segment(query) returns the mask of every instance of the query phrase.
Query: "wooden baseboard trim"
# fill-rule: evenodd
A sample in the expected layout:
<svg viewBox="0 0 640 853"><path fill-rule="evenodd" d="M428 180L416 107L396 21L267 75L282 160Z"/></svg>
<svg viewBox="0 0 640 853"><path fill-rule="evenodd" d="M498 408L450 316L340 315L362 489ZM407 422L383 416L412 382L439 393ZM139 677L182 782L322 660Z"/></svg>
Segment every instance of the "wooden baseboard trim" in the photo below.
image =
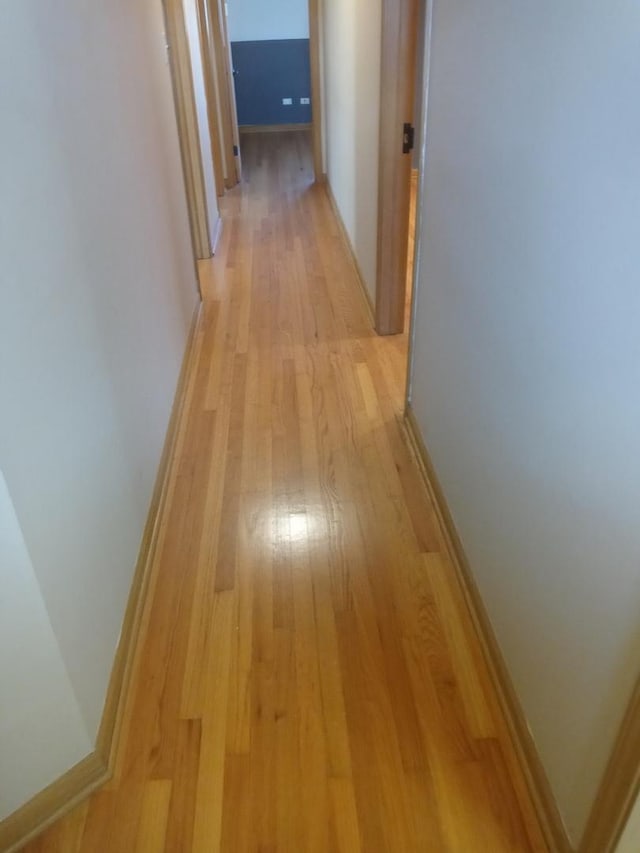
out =
<svg viewBox="0 0 640 853"><path fill-rule="evenodd" d="M101 755L96 751L89 755L0 823L0 849L6 853L15 853L44 830L63 816L108 780L109 770Z"/></svg>
<svg viewBox="0 0 640 853"><path fill-rule="evenodd" d="M574 849L568 836L518 698L514 688L494 632L448 506L429 453L423 440L411 406L408 404L405 411L404 425L406 438L414 454L443 532L447 551L453 565L486 660L504 717L547 844L552 853L573 853Z"/></svg>
<svg viewBox="0 0 640 853"><path fill-rule="evenodd" d="M331 207L337 222L343 242L351 259L365 304L372 328L375 328L375 312L373 303L371 297L365 284L365 280L344 222L336 200L330 183L325 173L322 184L326 192Z"/></svg>
<svg viewBox="0 0 640 853"><path fill-rule="evenodd" d="M0 850L10 853L18 850L71 810L111 778L118 750L121 728L128 695L157 545L160 525L169 489L171 466L176 450L196 348L195 344L202 314L200 302L194 313L181 369L138 558L133 578L108 688L95 751L9 816L0 822Z"/></svg>
<svg viewBox="0 0 640 853"><path fill-rule="evenodd" d="M599 788L580 848L580 853L614 853L617 847L632 810L640 793L640 679L636 685L620 729L609 761Z"/></svg>
<svg viewBox="0 0 640 853"><path fill-rule="evenodd" d="M168 491L171 462L174 457L187 388L195 347L195 343L202 313L202 303L199 303L194 313L184 355L164 444L138 558L128 600L97 739L97 750L112 771L118 747L120 731L135 657L154 558L158 541L158 534Z"/></svg>
<svg viewBox="0 0 640 853"><path fill-rule="evenodd" d="M263 125L243 125L239 126L239 134L269 133L294 132L303 131L309 131L312 127L311 123L293 123L289 124Z"/></svg>

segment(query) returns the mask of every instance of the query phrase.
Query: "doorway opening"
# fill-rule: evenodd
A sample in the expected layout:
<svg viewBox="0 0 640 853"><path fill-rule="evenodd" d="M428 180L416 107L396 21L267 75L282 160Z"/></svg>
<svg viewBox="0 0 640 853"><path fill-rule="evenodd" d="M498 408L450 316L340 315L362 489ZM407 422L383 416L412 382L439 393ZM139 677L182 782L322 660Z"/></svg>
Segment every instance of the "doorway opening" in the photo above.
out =
<svg viewBox="0 0 640 853"><path fill-rule="evenodd" d="M313 154L314 180L322 181L322 119L320 73L320 0L298 0L298 28L291 32L273 13L256 15L252 0L163 0L167 39L194 257L199 262L215 254L223 223L220 200L242 180L242 139L251 132L305 130L309 136ZM297 39L279 38L287 35L301 36Z"/></svg>
<svg viewBox="0 0 640 853"><path fill-rule="evenodd" d="M265 6L255 0L230 0L227 27L230 51L237 124L241 148L252 134L304 132L310 137L313 152L314 176L316 182L322 178L322 151L320 61L320 16L319 0L288 0L285 14L280 14L277 5Z"/></svg>
<svg viewBox="0 0 640 853"><path fill-rule="evenodd" d="M416 283L419 272L420 251L419 238L420 227L421 171L423 160L429 39L429 0L383 0L380 120L378 243L375 321L376 332L381 335L402 335L406 346L406 380L408 393L413 309L417 295Z"/></svg>

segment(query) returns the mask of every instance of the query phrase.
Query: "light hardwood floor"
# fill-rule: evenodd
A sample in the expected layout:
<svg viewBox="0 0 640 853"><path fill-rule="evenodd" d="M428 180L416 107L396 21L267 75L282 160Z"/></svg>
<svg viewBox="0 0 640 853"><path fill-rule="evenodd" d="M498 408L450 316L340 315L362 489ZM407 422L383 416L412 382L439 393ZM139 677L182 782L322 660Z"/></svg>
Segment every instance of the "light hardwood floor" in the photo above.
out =
<svg viewBox="0 0 640 853"><path fill-rule="evenodd" d="M324 190L310 185L312 170L307 133L251 135L243 139L244 182L224 199L224 232L218 257L200 267L205 301L183 423L115 777L109 785L27 848L31 853L151 853L155 851L249 853L383 853L494 853L545 850L468 615L401 424L407 338L377 338L368 326L366 308Z"/></svg>

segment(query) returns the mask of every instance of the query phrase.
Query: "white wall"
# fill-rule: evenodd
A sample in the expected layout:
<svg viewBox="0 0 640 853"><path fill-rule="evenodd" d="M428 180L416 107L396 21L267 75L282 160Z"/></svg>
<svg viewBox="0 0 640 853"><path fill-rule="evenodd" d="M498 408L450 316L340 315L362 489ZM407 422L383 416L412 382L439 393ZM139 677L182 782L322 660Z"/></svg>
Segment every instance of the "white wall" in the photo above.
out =
<svg viewBox="0 0 640 853"><path fill-rule="evenodd" d="M618 846L615 853L637 853L640 848L640 798L636 803L630 816Z"/></svg>
<svg viewBox="0 0 640 853"><path fill-rule="evenodd" d="M252 41L298 39L309 39L308 0L273 0L269 3L262 0L227 0L229 41L233 42L238 41Z"/></svg>
<svg viewBox="0 0 640 853"><path fill-rule="evenodd" d="M0 277L0 462L49 620L81 712L84 728L77 736L95 738L197 294L160 2L149 0L134 4L113 0L97 4L66 0L51 4L26 0L0 6L0 163ZM45 696L33 712L40 721L57 711ZM26 651L16 642L14 663L27 665ZM4 694L8 674L0 670L0 693ZM74 749L68 750L67 764L78 760Z"/></svg>
<svg viewBox="0 0 640 853"><path fill-rule="evenodd" d="M219 132L217 127L210 128L204 76L203 60L200 45L200 40L196 0L183 0L183 7L191 60L192 71L199 135L209 227L209 236L212 246L214 246L220 217L219 212L212 155L211 140L211 134Z"/></svg>
<svg viewBox="0 0 640 853"><path fill-rule="evenodd" d="M91 743L58 647L4 479L0 470L0 641L0 688L3 698L0 704L0 754L2 758L0 777L0 820L10 814L36 791L43 788L91 751Z"/></svg>
<svg viewBox="0 0 640 853"><path fill-rule="evenodd" d="M376 279L380 94L381 0L324 0L324 46L326 162L327 175L371 298L375 300Z"/></svg>
<svg viewBox="0 0 640 853"><path fill-rule="evenodd" d="M412 403L490 615L543 762L574 841L579 838L638 671L640 644L640 337L638 333L640 312L640 160L637 149L640 136L640 6L625 0L604 5L596 0L510 4L498 0L452 1L434 3L421 265L413 367Z"/></svg>

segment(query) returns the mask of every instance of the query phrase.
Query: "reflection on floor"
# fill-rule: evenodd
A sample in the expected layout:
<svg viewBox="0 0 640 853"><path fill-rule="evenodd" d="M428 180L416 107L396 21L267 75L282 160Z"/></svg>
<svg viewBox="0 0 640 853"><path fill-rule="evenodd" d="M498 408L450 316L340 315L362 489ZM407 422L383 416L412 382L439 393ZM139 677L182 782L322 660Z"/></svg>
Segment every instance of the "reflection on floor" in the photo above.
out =
<svg viewBox="0 0 640 853"><path fill-rule="evenodd" d="M29 852L124 853L147 851L262 853L412 853L508 853L545 850L461 593L401 425L406 337L376 338L324 190L311 185L311 166L306 133L248 136L243 147L245 181L223 200L225 226L218 256L200 267L205 300L149 600L116 771L112 782L26 848Z"/></svg>

